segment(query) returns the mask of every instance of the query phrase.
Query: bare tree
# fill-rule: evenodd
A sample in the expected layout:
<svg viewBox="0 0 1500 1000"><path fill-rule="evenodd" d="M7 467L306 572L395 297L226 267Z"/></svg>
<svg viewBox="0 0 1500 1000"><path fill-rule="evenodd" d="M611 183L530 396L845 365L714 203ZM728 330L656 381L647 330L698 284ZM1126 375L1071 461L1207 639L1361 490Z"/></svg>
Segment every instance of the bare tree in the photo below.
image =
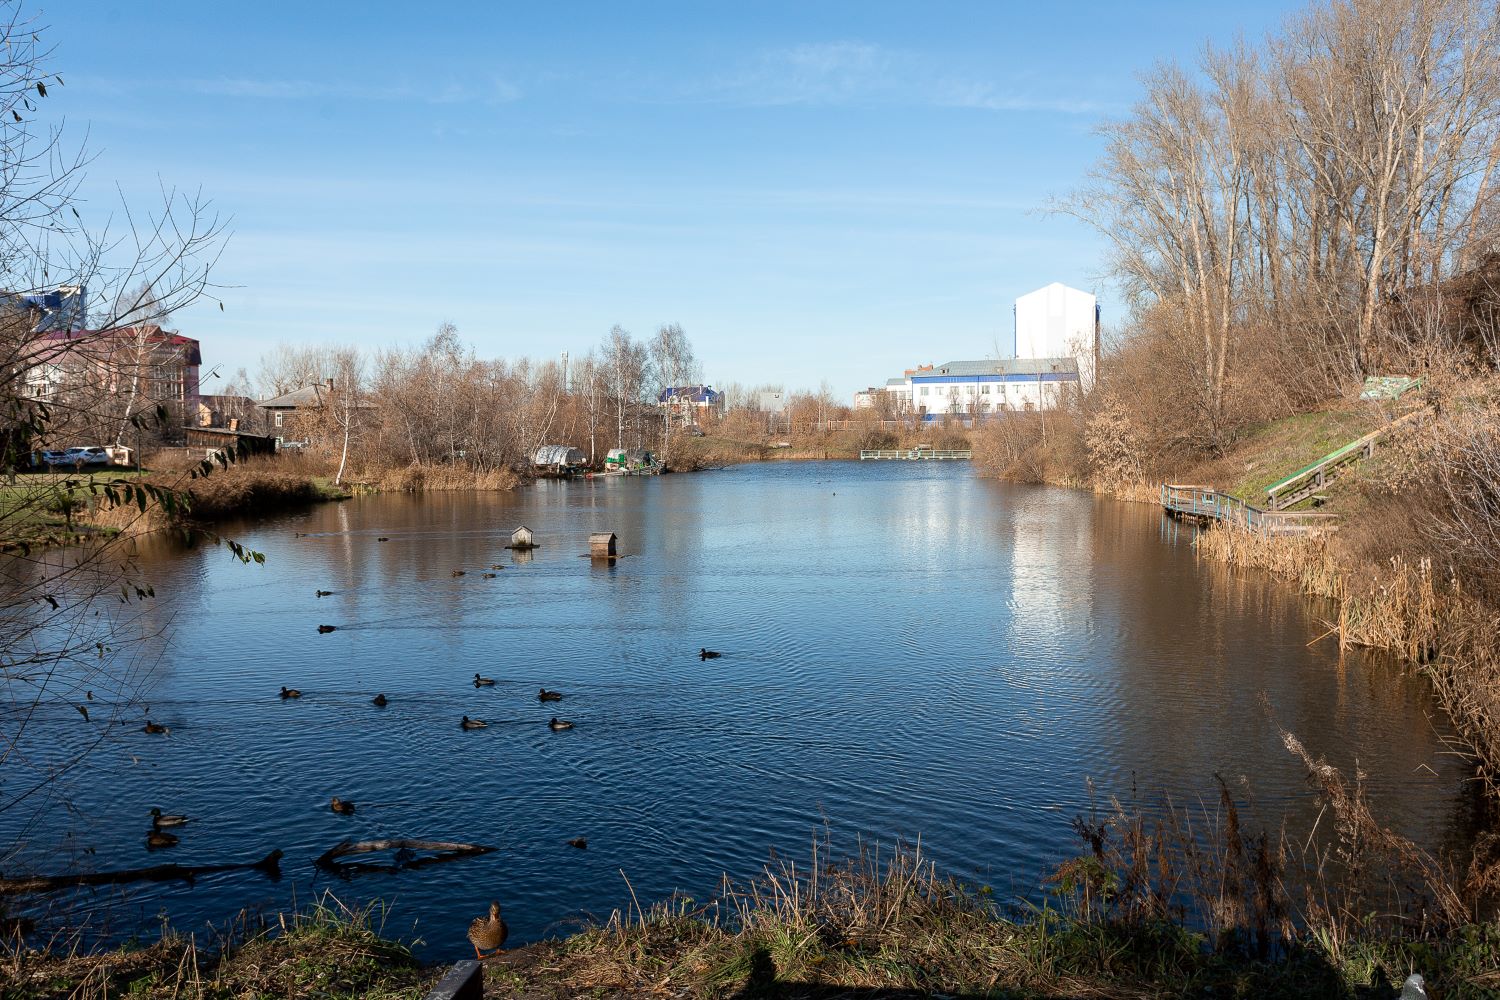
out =
<svg viewBox="0 0 1500 1000"><path fill-rule="evenodd" d="M657 390L655 394L662 415L662 432L661 459L666 462L671 437L673 410L677 410L685 422L691 419L691 402L669 396L671 390L687 387L696 382L699 376L699 369L691 343L680 325L674 323L661 326L649 345L650 363L649 369L654 378Z"/></svg>
<svg viewBox="0 0 1500 1000"><path fill-rule="evenodd" d="M611 330L600 350L607 386L616 412L617 422L616 447L624 447L627 414L634 418L634 412L639 406L641 393L647 381L649 357L646 347L633 339L629 332L617 325Z"/></svg>
<svg viewBox="0 0 1500 1000"><path fill-rule="evenodd" d="M0 352L0 466L13 471L26 466L33 450L73 419L94 422L120 396L120 383L84 377L97 370L100 343L115 343L120 326L142 318L121 289L140 289L161 316L210 293L209 276L223 244L224 228L201 197L162 188L160 205L147 212L125 205L120 212L123 228L90 225L76 193L89 154L68 143L60 126L46 122L41 113L49 92L65 83L48 69L47 31L14 2L0 5ZM0 539L12 553L0 564L0 685L11 711L0 725L0 813L43 801L60 776L108 736L111 717L129 709L144 680L134 656L153 627L128 613L100 614L101 600L149 601L152 593L116 536L87 536L63 559L35 550L26 530L45 509L71 509L83 498L109 508L187 502L184 490L110 478L103 482L48 476L40 482L17 482L0 511ZM80 700L85 690L105 691L109 700L80 722L91 732L58 755L55 734L32 724L38 705ZM128 424L141 418L139 383L130 392ZM67 300L60 315L48 312L47 293Z"/></svg>

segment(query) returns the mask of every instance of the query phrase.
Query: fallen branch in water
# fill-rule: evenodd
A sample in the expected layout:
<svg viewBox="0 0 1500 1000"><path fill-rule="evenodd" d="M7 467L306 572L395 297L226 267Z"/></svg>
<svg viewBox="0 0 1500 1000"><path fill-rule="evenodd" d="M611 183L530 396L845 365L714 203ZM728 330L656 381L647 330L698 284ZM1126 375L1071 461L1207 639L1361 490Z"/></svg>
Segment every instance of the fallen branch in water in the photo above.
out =
<svg viewBox="0 0 1500 1000"><path fill-rule="evenodd" d="M411 839L382 839L358 842L342 841L315 860L318 867L343 875L366 873L392 873L494 852L496 847L465 843ZM357 863L342 862L340 858L379 851L396 851L394 862L387 864ZM417 851L439 852L422 858L415 856Z"/></svg>
<svg viewBox="0 0 1500 1000"><path fill-rule="evenodd" d="M115 884L138 881L191 881L202 875L245 869L259 870L274 878L280 875L279 863L284 853L277 848L258 861L194 866L170 864L109 872L79 873L66 875L11 878L0 878L0 895L46 892L81 886Z"/></svg>

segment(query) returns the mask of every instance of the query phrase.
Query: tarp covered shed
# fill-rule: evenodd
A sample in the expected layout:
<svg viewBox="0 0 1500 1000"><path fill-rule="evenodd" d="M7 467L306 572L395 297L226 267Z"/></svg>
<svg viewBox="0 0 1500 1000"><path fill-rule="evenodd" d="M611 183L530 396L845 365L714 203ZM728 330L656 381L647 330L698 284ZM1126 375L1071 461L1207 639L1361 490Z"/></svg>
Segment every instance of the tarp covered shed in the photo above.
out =
<svg viewBox="0 0 1500 1000"><path fill-rule="evenodd" d="M534 466L543 467L568 467L581 465L586 462L586 455L579 449L563 445L543 445L537 449L533 459Z"/></svg>
<svg viewBox="0 0 1500 1000"><path fill-rule="evenodd" d="M636 466L648 465L652 463L654 459L653 454L648 450L640 448L633 448L627 450L623 456L627 465Z"/></svg>

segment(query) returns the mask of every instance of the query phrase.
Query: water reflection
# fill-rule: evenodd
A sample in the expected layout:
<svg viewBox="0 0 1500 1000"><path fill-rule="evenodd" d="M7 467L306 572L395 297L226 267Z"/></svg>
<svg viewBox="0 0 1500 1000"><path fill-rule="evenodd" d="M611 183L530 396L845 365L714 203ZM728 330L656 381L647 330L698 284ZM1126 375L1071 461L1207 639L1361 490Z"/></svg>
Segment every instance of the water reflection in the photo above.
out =
<svg viewBox="0 0 1500 1000"><path fill-rule="evenodd" d="M1198 562L1184 538L1165 534L1157 511L1068 491L978 482L958 463L812 463L751 466L696 476L544 483L513 493L368 497L229 531L268 557L265 567L238 566L221 550L144 546L140 556L161 595L149 614L173 639L159 645L151 714L174 728L170 741L125 734L96 754L92 781L76 785L77 813L52 812L20 844L30 862L47 868L50 846L69 831L111 865L137 863L149 807L202 816L174 852L183 863L260 856L273 845L287 851L286 880L274 886L244 873L138 891L136 905L165 908L185 925L221 916L254 899L276 906L330 884L308 862L344 837L400 836L493 842L501 851L472 861L337 885L347 897L394 897L440 956L458 942L476 899L503 898L517 942L540 936L581 912L604 913L624 900L623 868L641 898L712 891L720 874L753 874L770 850L797 853L826 822L846 848L855 836L916 837L942 866L1026 892L1047 863L1072 849L1068 819L1088 804L1086 781L1152 801L1215 798L1215 770L1253 797L1258 818L1311 821L1301 770L1276 739L1279 723L1338 766L1361 765L1383 814L1425 845L1461 839L1464 767L1441 751L1444 728L1421 686L1378 658L1339 655L1308 604L1280 584ZM596 570L587 556L590 532L616 531L622 559ZM526 523L542 545L531 553L505 549L512 530ZM354 818L329 814L332 793L361 803ZM566 692L556 708L536 701L541 686ZM489 721L485 731L460 731L461 714ZM574 731L549 731L553 713L577 721ZM294 703L274 697L281 683L305 691ZM69 734L63 705L43 723ZM474 672L498 678L495 688L475 689ZM702 645L726 655L700 662Z"/></svg>

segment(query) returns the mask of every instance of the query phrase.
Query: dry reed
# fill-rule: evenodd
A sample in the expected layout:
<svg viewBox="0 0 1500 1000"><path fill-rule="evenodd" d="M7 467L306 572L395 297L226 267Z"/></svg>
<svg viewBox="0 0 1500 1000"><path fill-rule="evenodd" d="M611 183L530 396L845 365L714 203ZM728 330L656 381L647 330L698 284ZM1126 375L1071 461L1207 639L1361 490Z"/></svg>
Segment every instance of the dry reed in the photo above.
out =
<svg viewBox="0 0 1500 1000"><path fill-rule="evenodd" d="M352 482L378 491L412 493L456 491L501 491L514 489L521 481L515 472L505 467L478 470L462 464L442 465L412 465L398 467L366 467L350 478Z"/></svg>
<svg viewBox="0 0 1500 1000"><path fill-rule="evenodd" d="M1393 555L1377 566L1353 564L1331 534L1267 535L1232 525L1219 525L1200 533L1194 545L1201 556L1236 566L1259 569L1296 582L1304 593L1337 601L1337 616L1330 629L1342 647L1363 646L1391 652L1421 666L1492 792L1500 792L1500 613L1465 594L1452 574L1441 580L1429 559Z"/></svg>

